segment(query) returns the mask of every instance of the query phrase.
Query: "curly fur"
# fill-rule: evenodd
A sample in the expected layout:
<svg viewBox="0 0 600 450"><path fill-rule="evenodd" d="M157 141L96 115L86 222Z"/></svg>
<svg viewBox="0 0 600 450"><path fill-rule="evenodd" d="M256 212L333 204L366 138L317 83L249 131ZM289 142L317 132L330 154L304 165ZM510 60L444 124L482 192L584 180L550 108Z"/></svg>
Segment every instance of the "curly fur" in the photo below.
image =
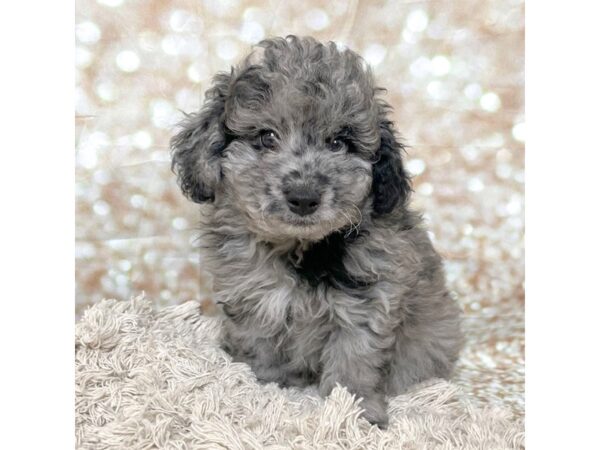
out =
<svg viewBox="0 0 600 450"><path fill-rule="evenodd" d="M337 382L363 398L364 417L383 427L387 422L385 395L394 395L427 378L449 376L462 344L459 309L446 290L443 268L418 215L409 209L410 180L402 165L402 146L389 119L390 107L380 98L370 70L356 53L308 38L290 37L265 40L229 74L217 74L201 111L187 116L180 131L172 140L173 166L184 194L203 207L201 239L208 271L212 272L215 296L226 315L224 347L238 360L247 362L262 381L297 386L318 383L321 394L328 395ZM304 215L293 213L287 196L291 190L308 191L320 201L315 213Z"/></svg>

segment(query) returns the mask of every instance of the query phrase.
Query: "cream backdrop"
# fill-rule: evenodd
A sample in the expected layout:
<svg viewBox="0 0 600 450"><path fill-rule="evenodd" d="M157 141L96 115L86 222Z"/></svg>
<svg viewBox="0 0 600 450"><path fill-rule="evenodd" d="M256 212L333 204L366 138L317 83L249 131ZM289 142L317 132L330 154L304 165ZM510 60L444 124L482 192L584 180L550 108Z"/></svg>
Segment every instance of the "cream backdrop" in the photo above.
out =
<svg viewBox="0 0 600 450"><path fill-rule="evenodd" d="M168 141L182 111L196 111L215 71L227 70L256 42L267 36L292 34L311 35L322 40L332 40L360 52L371 65L380 85L388 89L387 99L395 108L396 125L409 147L406 167L414 176L413 204L425 211L435 245L445 258L450 287L465 309L468 342L455 379L477 402L504 405L521 417L524 409L524 288L524 3L516 0L345 1L143 0L79 0L76 4L76 314L103 298L126 299L143 291L158 307L210 296L209 281L197 251L193 249L198 208L181 196L170 168Z"/></svg>

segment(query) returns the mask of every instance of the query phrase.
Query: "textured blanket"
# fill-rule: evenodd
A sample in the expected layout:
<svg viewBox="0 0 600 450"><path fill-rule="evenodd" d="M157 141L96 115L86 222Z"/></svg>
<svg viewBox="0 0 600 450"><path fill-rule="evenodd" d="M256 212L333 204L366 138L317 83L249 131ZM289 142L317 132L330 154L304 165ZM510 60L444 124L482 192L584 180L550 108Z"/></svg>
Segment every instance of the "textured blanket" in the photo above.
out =
<svg viewBox="0 0 600 450"><path fill-rule="evenodd" d="M389 399L390 425L384 432L360 417L360 401L339 385L326 400L319 397L315 389L282 389L274 384L260 385L247 365L233 362L218 346L220 323L218 318L202 316L197 301L155 311L147 299L139 297L127 302L105 300L88 309L76 328L76 441L80 449L144 449L153 448L176 449L438 449L498 449L523 448L523 424L506 409L476 407L455 384L436 379L417 386L408 393Z"/></svg>

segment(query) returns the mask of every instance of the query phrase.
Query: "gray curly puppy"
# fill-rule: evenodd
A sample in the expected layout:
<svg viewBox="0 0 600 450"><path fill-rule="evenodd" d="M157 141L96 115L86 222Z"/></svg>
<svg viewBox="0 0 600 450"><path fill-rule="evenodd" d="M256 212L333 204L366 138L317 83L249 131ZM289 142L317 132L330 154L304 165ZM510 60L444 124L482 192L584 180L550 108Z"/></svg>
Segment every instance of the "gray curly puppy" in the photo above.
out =
<svg viewBox="0 0 600 450"><path fill-rule="evenodd" d="M422 218L407 207L411 187L401 159L403 147L395 135L388 117L390 107L379 97L370 71L358 54L307 38L291 37L264 40L238 67L216 76L201 111L187 116L180 131L172 140L173 166L184 195L203 206L201 243L206 253L204 261L213 278L215 297L225 314L224 347L237 361L248 362L261 382L275 381L283 386L304 386L315 382L325 397L338 382L363 399L364 418L382 427L387 423L385 396L403 392L412 384L434 377L449 377L462 343L459 308L447 292L442 264L421 224Z"/></svg>

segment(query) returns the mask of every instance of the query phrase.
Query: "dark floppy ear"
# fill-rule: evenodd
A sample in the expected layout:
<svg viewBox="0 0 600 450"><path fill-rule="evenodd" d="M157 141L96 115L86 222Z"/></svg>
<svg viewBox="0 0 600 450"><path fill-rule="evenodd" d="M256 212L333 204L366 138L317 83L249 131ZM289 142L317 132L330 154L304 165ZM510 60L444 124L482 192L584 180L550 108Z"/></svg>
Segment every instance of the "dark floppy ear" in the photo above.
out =
<svg viewBox="0 0 600 450"><path fill-rule="evenodd" d="M206 92L204 105L198 113L187 114L185 118L179 125L182 129L171 139L172 169L177 175L178 182L184 194L191 200L198 203L214 200L215 189L221 177L221 160L222 152L228 143L224 127L224 119L225 103L231 77L228 73L217 74L213 80L213 86Z"/></svg>
<svg viewBox="0 0 600 450"><path fill-rule="evenodd" d="M388 120L382 120L379 125L380 131L380 146L376 154L377 161L373 167L373 179L372 183L373 201L373 210L376 215L381 215L386 214L392 211L398 203L405 204L407 201L411 191L411 186L410 179L404 169L402 161L402 154L404 147L394 135L393 126L392 122Z"/></svg>

